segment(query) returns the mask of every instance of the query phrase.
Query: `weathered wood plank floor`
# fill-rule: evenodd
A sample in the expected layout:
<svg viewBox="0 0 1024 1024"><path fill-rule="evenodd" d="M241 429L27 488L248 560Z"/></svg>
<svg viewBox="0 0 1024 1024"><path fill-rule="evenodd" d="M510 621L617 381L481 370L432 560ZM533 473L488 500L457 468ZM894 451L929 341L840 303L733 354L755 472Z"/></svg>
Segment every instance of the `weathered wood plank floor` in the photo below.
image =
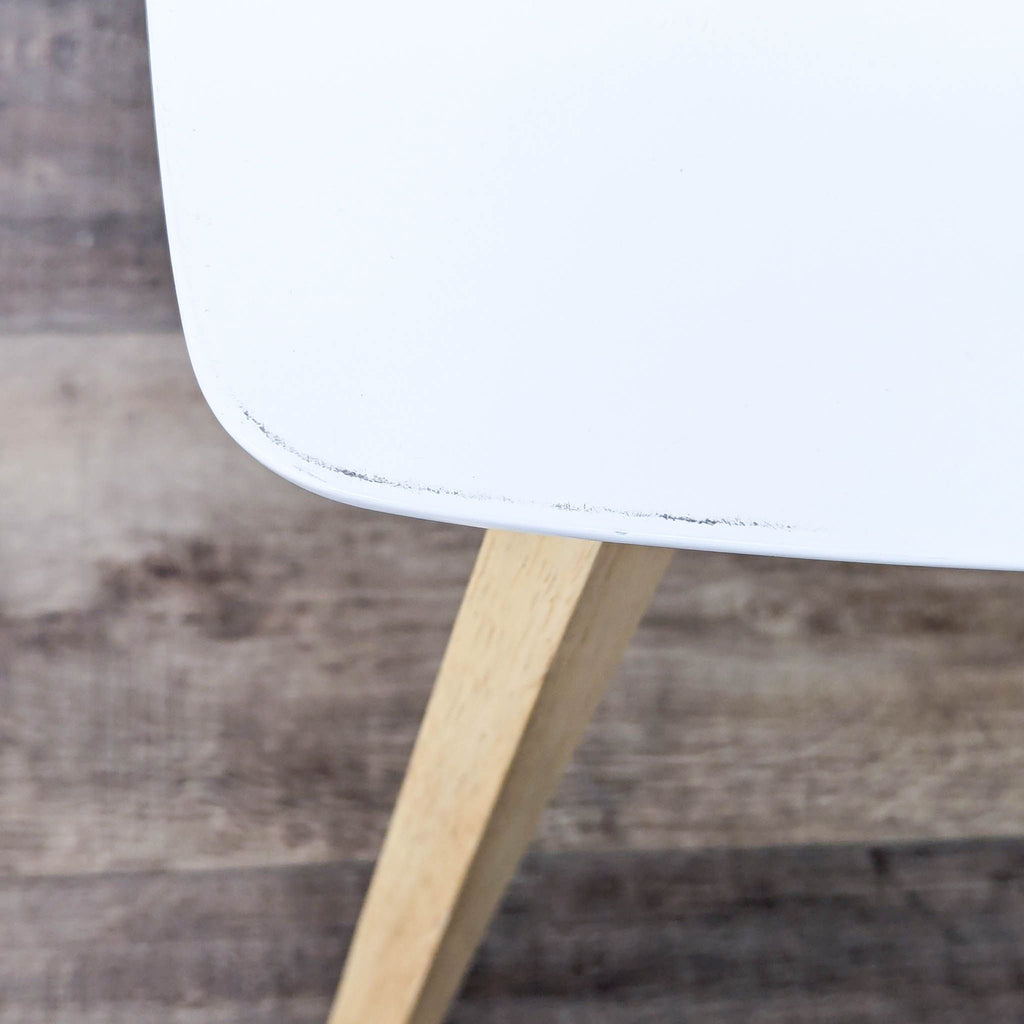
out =
<svg viewBox="0 0 1024 1024"><path fill-rule="evenodd" d="M0 1022L312 1022L320 1019L479 537L478 531L377 515L335 505L274 478L234 445L212 419L196 388L178 335L12 336L0 340L0 978ZM940 843L965 837L1024 837L1024 575L877 567L680 552L613 688L542 825L534 853L498 921L453 1018L456 1022L819 1021L1019 1020L1024 1014L1024 840Z"/></svg>
<svg viewBox="0 0 1024 1024"><path fill-rule="evenodd" d="M452 1024L594 1024L868 1022L959 1024L967 1020L1019 1022L1024 1014L1024 842L896 848L817 847L695 852L537 854L525 862L451 1017ZM350 863L174 873L106 874L0 882L0 1022L6 1024L317 1024L322 1022L370 868Z"/></svg>
<svg viewBox="0 0 1024 1024"><path fill-rule="evenodd" d="M143 0L3 0L0 6L0 325L3 329L145 327L173 327L178 322L166 242L153 122Z"/></svg>

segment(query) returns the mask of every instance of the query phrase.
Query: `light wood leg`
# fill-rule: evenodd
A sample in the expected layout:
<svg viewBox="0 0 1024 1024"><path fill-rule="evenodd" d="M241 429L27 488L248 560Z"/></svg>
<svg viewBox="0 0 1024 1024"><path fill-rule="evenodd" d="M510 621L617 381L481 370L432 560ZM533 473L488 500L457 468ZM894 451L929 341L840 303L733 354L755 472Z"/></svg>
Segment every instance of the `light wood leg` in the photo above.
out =
<svg viewBox="0 0 1024 1024"><path fill-rule="evenodd" d="M530 839L539 816L605 688L670 559L669 550L489 531L485 537L433 690L351 946L328 1024L436 1024L442 1019L502 893Z"/></svg>

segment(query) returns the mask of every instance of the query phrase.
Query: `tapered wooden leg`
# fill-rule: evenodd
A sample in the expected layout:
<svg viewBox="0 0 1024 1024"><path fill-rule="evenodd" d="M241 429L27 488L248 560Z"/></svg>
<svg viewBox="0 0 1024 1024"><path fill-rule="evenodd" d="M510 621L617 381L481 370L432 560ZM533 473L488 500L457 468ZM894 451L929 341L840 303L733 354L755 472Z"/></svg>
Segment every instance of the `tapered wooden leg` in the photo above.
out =
<svg viewBox="0 0 1024 1024"><path fill-rule="evenodd" d="M442 1018L507 883L531 837L539 814L554 788L669 561L670 552L659 549L491 531L486 534L437 678L355 934L328 1024L437 1024Z"/></svg>

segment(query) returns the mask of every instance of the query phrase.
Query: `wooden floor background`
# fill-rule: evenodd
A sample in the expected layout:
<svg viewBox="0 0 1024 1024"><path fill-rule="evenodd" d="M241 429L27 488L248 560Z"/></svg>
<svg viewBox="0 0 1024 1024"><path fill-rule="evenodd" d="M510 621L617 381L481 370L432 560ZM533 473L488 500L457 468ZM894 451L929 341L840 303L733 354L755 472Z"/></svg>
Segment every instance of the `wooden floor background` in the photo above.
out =
<svg viewBox="0 0 1024 1024"><path fill-rule="evenodd" d="M312 1024L321 1020L480 533L349 509L300 491L264 470L226 438L199 396L177 331L152 138L143 14L138 0L8 0L0 5L0 909L0 1024ZM1024 575L821 563L680 552L554 802L451 1015L457 1024L652 1024L656 1022L1015 1022L1024 1013Z"/></svg>

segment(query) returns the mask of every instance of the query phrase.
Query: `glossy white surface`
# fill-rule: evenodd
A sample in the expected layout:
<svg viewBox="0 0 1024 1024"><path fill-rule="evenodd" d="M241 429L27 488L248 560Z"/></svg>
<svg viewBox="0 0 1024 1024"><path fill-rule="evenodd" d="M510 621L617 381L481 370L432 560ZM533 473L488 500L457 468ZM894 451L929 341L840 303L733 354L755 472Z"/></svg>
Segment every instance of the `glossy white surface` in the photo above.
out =
<svg viewBox="0 0 1024 1024"><path fill-rule="evenodd" d="M516 0L352 3L321 0L152 0L148 3L159 144L175 274L188 344L200 383L219 420L250 453L296 483L345 502L431 518L644 543L871 560L1024 568L1024 401L1024 6L1014 2L707 0Z"/></svg>

